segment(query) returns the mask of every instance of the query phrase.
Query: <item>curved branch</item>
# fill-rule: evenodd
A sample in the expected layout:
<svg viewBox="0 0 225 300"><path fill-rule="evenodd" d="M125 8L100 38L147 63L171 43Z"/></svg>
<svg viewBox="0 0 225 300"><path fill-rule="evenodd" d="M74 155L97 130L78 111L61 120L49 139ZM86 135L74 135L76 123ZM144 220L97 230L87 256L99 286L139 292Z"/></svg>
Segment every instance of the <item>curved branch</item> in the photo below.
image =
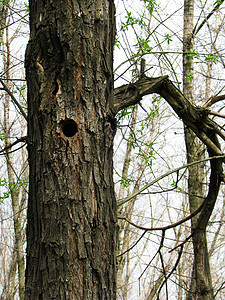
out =
<svg viewBox="0 0 225 300"><path fill-rule="evenodd" d="M115 114L119 112L120 110L129 106L137 103L141 100L143 96L150 94L156 93L162 96L166 100L176 113L190 129L192 129L202 142L211 150L213 154L219 156L223 154L219 147L214 143L213 138L218 132L218 125L214 122L208 117L209 111L206 109L192 105L188 99L184 97L180 90L168 79L168 76L160 76L162 77L150 78L148 77L142 78L136 82L131 84L125 85L115 89L114 100L112 109Z"/></svg>
<svg viewBox="0 0 225 300"><path fill-rule="evenodd" d="M197 161L187 164L186 164L182 166L172 170L173 171L168 171L168 172L160 176L146 185L142 188L136 192L129 196L125 199L117 203L117 205L118 207L124 204L134 198L138 195L140 194L145 190L157 182L166 177L184 168L188 168L189 167L200 163L203 162L215 159L220 159L224 160L225 159L225 155L218 155L220 156L215 156L207 158L203 160Z"/></svg>
<svg viewBox="0 0 225 300"><path fill-rule="evenodd" d="M17 144L22 142L26 142L27 138L25 135L24 137L22 137L16 140L16 141L2 149L0 149L0 154L6 151L11 148Z"/></svg>
<svg viewBox="0 0 225 300"><path fill-rule="evenodd" d="M207 196L206 198L203 202L194 212L190 214L186 217L180 220L179 221L169 225L161 227L153 227L149 228L143 227L134 223L125 217L118 217L118 219L124 220L133 226L139 229L143 230L147 232L148 231L162 231L170 229L178 226L189 220L199 213L205 205L207 201Z"/></svg>
<svg viewBox="0 0 225 300"><path fill-rule="evenodd" d="M21 114L22 114L26 121L27 121L27 116L22 107L17 100L11 91L10 91L1 78L0 77L0 82L2 85L5 91L8 93L12 100L14 104L19 110Z"/></svg>
<svg viewBox="0 0 225 300"><path fill-rule="evenodd" d="M202 106L202 108L207 108L211 106L216 103L225 99L225 94L221 95L219 95L211 97L204 102Z"/></svg>
<svg viewBox="0 0 225 300"><path fill-rule="evenodd" d="M193 36L196 36L201 29L204 25L210 18L214 13L215 12L216 12L224 1L224 0L219 1L222 3L216 5L212 10L204 19L201 24L197 27L197 23L193 31Z"/></svg>
<svg viewBox="0 0 225 300"><path fill-rule="evenodd" d="M211 160L210 162L211 166L210 170L211 169L209 185L208 193L206 199L203 204L204 204L204 206L198 219L195 230L205 230L206 227L208 223L210 217L215 205L219 191L222 179L223 179L222 161L223 160L220 159L216 160ZM219 142L216 136L214 136L214 142L219 148L220 146ZM213 158L213 154L211 150L212 149L208 149L209 156Z"/></svg>
<svg viewBox="0 0 225 300"><path fill-rule="evenodd" d="M159 76L161 77L151 78L147 78L149 77L142 78L136 82L123 85L115 89L114 91L113 110L114 114L116 114L121 110L131 105L133 105L139 102L142 98L142 97L146 95L155 93L158 87L160 87L162 83L169 76Z"/></svg>

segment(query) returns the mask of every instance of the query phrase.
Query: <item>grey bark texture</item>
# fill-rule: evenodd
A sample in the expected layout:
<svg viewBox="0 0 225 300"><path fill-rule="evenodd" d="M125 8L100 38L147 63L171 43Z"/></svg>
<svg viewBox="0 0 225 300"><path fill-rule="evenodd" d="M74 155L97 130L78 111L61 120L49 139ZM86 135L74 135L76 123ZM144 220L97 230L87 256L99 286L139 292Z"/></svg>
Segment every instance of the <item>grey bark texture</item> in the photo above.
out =
<svg viewBox="0 0 225 300"><path fill-rule="evenodd" d="M193 234L192 243L193 241L194 255L192 276L187 299L200 299L208 300L213 298L213 292L211 274L207 245L206 231L206 227L209 217L208 218L205 226L200 226L201 222L197 220L199 216L195 216L191 221L191 227ZM183 43L183 91L184 95L193 104L195 104L194 97L194 78L192 78L194 71L194 64L193 59L190 55L194 49L194 0L184 0L184 20ZM190 209L191 213L199 207L204 199L204 181L206 176L204 168L204 162L189 168L188 183L188 194ZM205 146L197 137L195 133L185 125L185 139L187 158L187 164L197 160L203 160L205 155ZM208 192L207 201L209 203L216 200L219 187L216 183L215 188L218 189L214 200L212 199L212 195ZM211 162L211 171L215 163L215 162ZM220 148L219 144L216 142L214 143ZM218 169L220 173L222 168ZM209 214L209 216L211 215L212 209ZM206 209L206 206L203 211Z"/></svg>
<svg viewBox="0 0 225 300"><path fill-rule="evenodd" d="M113 0L30 0L30 39L26 53L26 74L28 85L28 149L30 170L29 183L26 280L25 287L25 299L66 299L70 300L107 299L116 299L116 269L115 258L117 239L117 227L116 204L113 182L113 139L117 128L114 117L119 110L139 102L145 94L158 93L168 102L180 118L189 126L208 148L210 156L223 154L217 139L217 134L224 138L217 126L208 116L208 109L196 108L175 86L166 76L155 78L142 78L133 84L125 85L115 90L115 98L113 94L113 51L115 28ZM221 160L211 161L212 170L208 198L196 224L197 230L204 232L216 199L221 179Z"/></svg>
<svg viewBox="0 0 225 300"><path fill-rule="evenodd" d="M25 299L116 299L116 271L115 258L117 235L116 203L113 182L113 140L116 128L111 108L113 96L113 76L112 72L114 36L114 2L107 0L85 1L77 0L59 1L30 0L30 39L26 53L26 74L28 85L28 147L30 171L29 188L27 242L27 257Z"/></svg>

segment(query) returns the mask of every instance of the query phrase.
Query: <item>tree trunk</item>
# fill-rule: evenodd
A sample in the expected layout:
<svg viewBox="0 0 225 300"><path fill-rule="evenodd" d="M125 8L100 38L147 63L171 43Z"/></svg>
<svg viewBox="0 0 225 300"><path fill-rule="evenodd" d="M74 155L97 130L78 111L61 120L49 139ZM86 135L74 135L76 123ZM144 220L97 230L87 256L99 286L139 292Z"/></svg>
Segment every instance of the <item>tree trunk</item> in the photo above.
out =
<svg viewBox="0 0 225 300"><path fill-rule="evenodd" d="M213 294L207 245L206 234L206 227L202 230L197 230L193 237L194 259L191 283L187 299L211 299ZM194 104L194 86L193 82L194 64L193 59L190 53L193 53L194 47L194 38L193 34L194 26L194 0L184 0L184 21L183 44L183 92L185 97ZM205 175L204 168L204 162L189 168L188 185L190 212L194 212L199 207L203 200L204 196L204 189L203 187ZM190 163L194 161L204 159L204 146L191 129L185 126L185 139L187 155L187 163ZM193 232L197 225L198 216L191 219L191 226Z"/></svg>
<svg viewBox="0 0 225 300"><path fill-rule="evenodd" d="M15 165L13 159L13 155L10 151L6 150L5 157L6 161L7 173L9 184L8 182L10 192L13 215L15 246L14 250L16 254L16 262L17 264L18 276L19 294L20 300L24 300L25 269L25 262L24 251L23 244L24 246L23 236L22 215L22 211L20 206L19 191L17 184L18 177L16 178L14 169ZM4 131L7 136L7 139L5 139L5 147L7 148L11 143L11 127L9 115L10 107L10 98L9 94L5 91L4 112ZM10 90L10 61L10 49L8 31L8 26L6 26L6 41L5 45L4 68L5 74L7 79L5 83L8 89ZM8 281L9 289L9 293L12 289L12 284L15 280L14 275L15 275L14 268L11 268L9 275L9 283ZM13 257L12 259L12 265L13 263Z"/></svg>
<svg viewBox="0 0 225 300"><path fill-rule="evenodd" d="M25 299L116 299L116 278L115 259L117 236L116 204L112 174L113 140L116 128L115 122L111 109L113 94L113 82L112 65L114 38L114 6L112 1L106 0L84 1L77 0L59 1L30 0L30 39L26 54L26 73L28 85L28 149L30 170L29 185L27 242L27 259Z"/></svg>

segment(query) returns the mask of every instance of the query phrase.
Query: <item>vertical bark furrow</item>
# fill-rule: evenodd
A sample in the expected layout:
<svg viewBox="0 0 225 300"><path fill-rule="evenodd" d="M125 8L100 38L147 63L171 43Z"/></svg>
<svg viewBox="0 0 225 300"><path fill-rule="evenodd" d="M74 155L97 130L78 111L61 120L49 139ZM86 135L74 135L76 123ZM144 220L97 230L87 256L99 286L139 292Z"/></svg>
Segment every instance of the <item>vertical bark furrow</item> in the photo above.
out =
<svg viewBox="0 0 225 300"><path fill-rule="evenodd" d="M114 13L112 1L94 1L90 4L85 1L38 1L32 0L30 4L31 39L28 46L26 56L26 65L28 85L29 113L28 120L30 174L30 194L28 208L28 229L26 299L63 299L115 299L115 262L114 255L116 248L116 207L112 171L113 140L115 129L108 120L112 120L111 104L113 92L112 57L114 33L113 28Z"/></svg>
<svg viewBox="0 0 225 300"><path fill-rule="evenodd" d="M206 300L211 299L213 294L207 245L206 228L207 223L212 211L208 210L207 214L208 218L204 226L198 215L191 219L191 227L193 234L194 261L193 264L192 277L187 297L187 299L193 299L193 298ZM193 105L194 103L194 64L193 57L189 55L194 52L194 38L193 34L194 28L194 0L184 0L184 21L183 44L183 92L185 97L190 100ZM204 163L200 163L200 164L190 167L188 177L188 187L190 211L191 212L195 211L201 204L204 198L204 186L205 176ZM187 162L190 163L198 160L200 161L204 159L205 154L204 152L205 148L201 141L197 137L195 133L189 128L185 126L185 140L187 155ZM208 193L208 202L211 203L211 199L214 203L214 201ZM206 212L206 207L203 207L202 213ZM214 162L210 163L213 167Z"/></svg>

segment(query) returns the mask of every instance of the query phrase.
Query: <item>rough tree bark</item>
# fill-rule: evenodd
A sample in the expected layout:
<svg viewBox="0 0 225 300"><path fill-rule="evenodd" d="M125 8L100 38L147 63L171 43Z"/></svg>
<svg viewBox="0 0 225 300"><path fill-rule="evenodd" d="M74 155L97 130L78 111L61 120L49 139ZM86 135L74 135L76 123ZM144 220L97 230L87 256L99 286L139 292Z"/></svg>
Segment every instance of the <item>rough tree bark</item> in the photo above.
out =
<svg viewBox="0 0 225 300"><path fill-rule="evenodd" d="M7 137L5 140L5 149L6 147L5 155L7 172L8 182L9 180L8 187L10 192L12 209L13 216L14 234L14 244L15 248L13 249L12 258L10 265L8 277L8 281L5 287L2 297L14 297L15 291L15 284L16 268L17 266L18 278L18 287L20 300L24 299L25 270L25 258L23 244L24 246L23 233L23 225L22 216L24 207L21 207L19 191L18 187L16 185L18 179L15 175L15 163L13 159L13 154L7 149L11 143L11 135L10 112L10 97L9 93L5 90L4 109L4 117L3 122L4 126L4 132ZM8 8L2 4L1 11L6 15L3 14L2 24L0 24L5 26L5 42L1 45L3 45L4 55L4 72L6 79L4 85L9 91L10 87L10 80L11 56L10 52L9 31L9 27L10 17L7 21L7 16ZM0 35L0 43L2 42L2 38ZM1 12L0 15L1 18Z"/></svg>
<svg viewBox="0 0 225 300"><path fill-rule="evenodd" d="M30 39L26 54L26 73L28 85L28 149L30 170L29 185L27 240L27 257L25 299L108 299L113 300L116 296L116 272L115 259L117 236L116 204L112 174L113 140L116 128L114 117L120 109L139 102L145 94L159 93L173 108L178 115L196 134L207 146L211 155L222 155L216 136L224 137L215 124L209 119L207 110L194 107L173 84L166 76L157 78L142 78L134 84L126 85L115 90L115 97L113 97L113 81L112 66L114 35L114 6L112 0L95 0L91 1L75 0L62 1L58 0L30 0ZM218 160L216 187L210 186L216 198L222 163ZM206 203L206 208L198 219L207 221L211 207ZM203 228L205 223L201 222Z"/></svg>
<svg viewBox="0 0 225 300"><path fill-rule="evenodd" d="M192 242L193 240L194 255L192 277L188 294L187 299L203 299L205 300L213 298L213 293L211 273L208 252L206 234L206 226L204 229L195 231L196 225L198 221L198 216L195 216L191 221L192 232L194 232ZM194 52L194 0L184 0L184 19L183 42L183 91L184 95L193 104L195 104L194 97L194 78L192 78L194 71L194 64L193 57L189 54ZM190 167L188 177L188 194L190 209L190 213L194 212L201 204L204 198L205 191L204 190L204 184L206 175L204 168L204 163L200 163L200 164ZM185 139L187 158L187 164L197 160L199 161L204 159L205 153L205 145L197 137L195 133L189 128L186 125L184 129L185 135Z"/></svg>
<svg viewBox="0 0 225 300"><path fill-rule="evenodd" d="M116 111L129 104L134 104L139 101L145 95L155 93L160 94L171 106L177 114L183 121L186 126L193 131L192 135L195 133L207 147L208 152L211 157L216 155L223 156L217 137L217 133L225 141L225 136L218 128L218 127L208 116L209 110L198 107L195 107L173 84L166 76L156 78L149 78L141 79L134 84L126 85L120 87L115 90L114 104L114 108ZM206 246L206 228L217 198L221 181L223 177L222 170L222 162L225 159L221 157L222 158L210 161L211 169L210 182L208 192L201 212L197 219L192 224L192 230L194 246L195 264L195 271L194 276L195 284L193 293L190 294L193 299L212 299L212 290L210 287L210 278L208 260L208 254Z"/></svg>
<svg viewBox="0 0 225 300"><path fill-rule="evenodd" d="M25 299L116 299L116 283L115 258L117 235L116 201L114 192L112 159L113 155L113 142L116 126L112 112L113 86L113 74L114 16L114 5L112 0L98 0L94 1L72 0L65 1L55 0L30 0L30 39L26 53L26 74L28 85L28 147L30 171L29 186L27 242L27 259Z"/></svg>

